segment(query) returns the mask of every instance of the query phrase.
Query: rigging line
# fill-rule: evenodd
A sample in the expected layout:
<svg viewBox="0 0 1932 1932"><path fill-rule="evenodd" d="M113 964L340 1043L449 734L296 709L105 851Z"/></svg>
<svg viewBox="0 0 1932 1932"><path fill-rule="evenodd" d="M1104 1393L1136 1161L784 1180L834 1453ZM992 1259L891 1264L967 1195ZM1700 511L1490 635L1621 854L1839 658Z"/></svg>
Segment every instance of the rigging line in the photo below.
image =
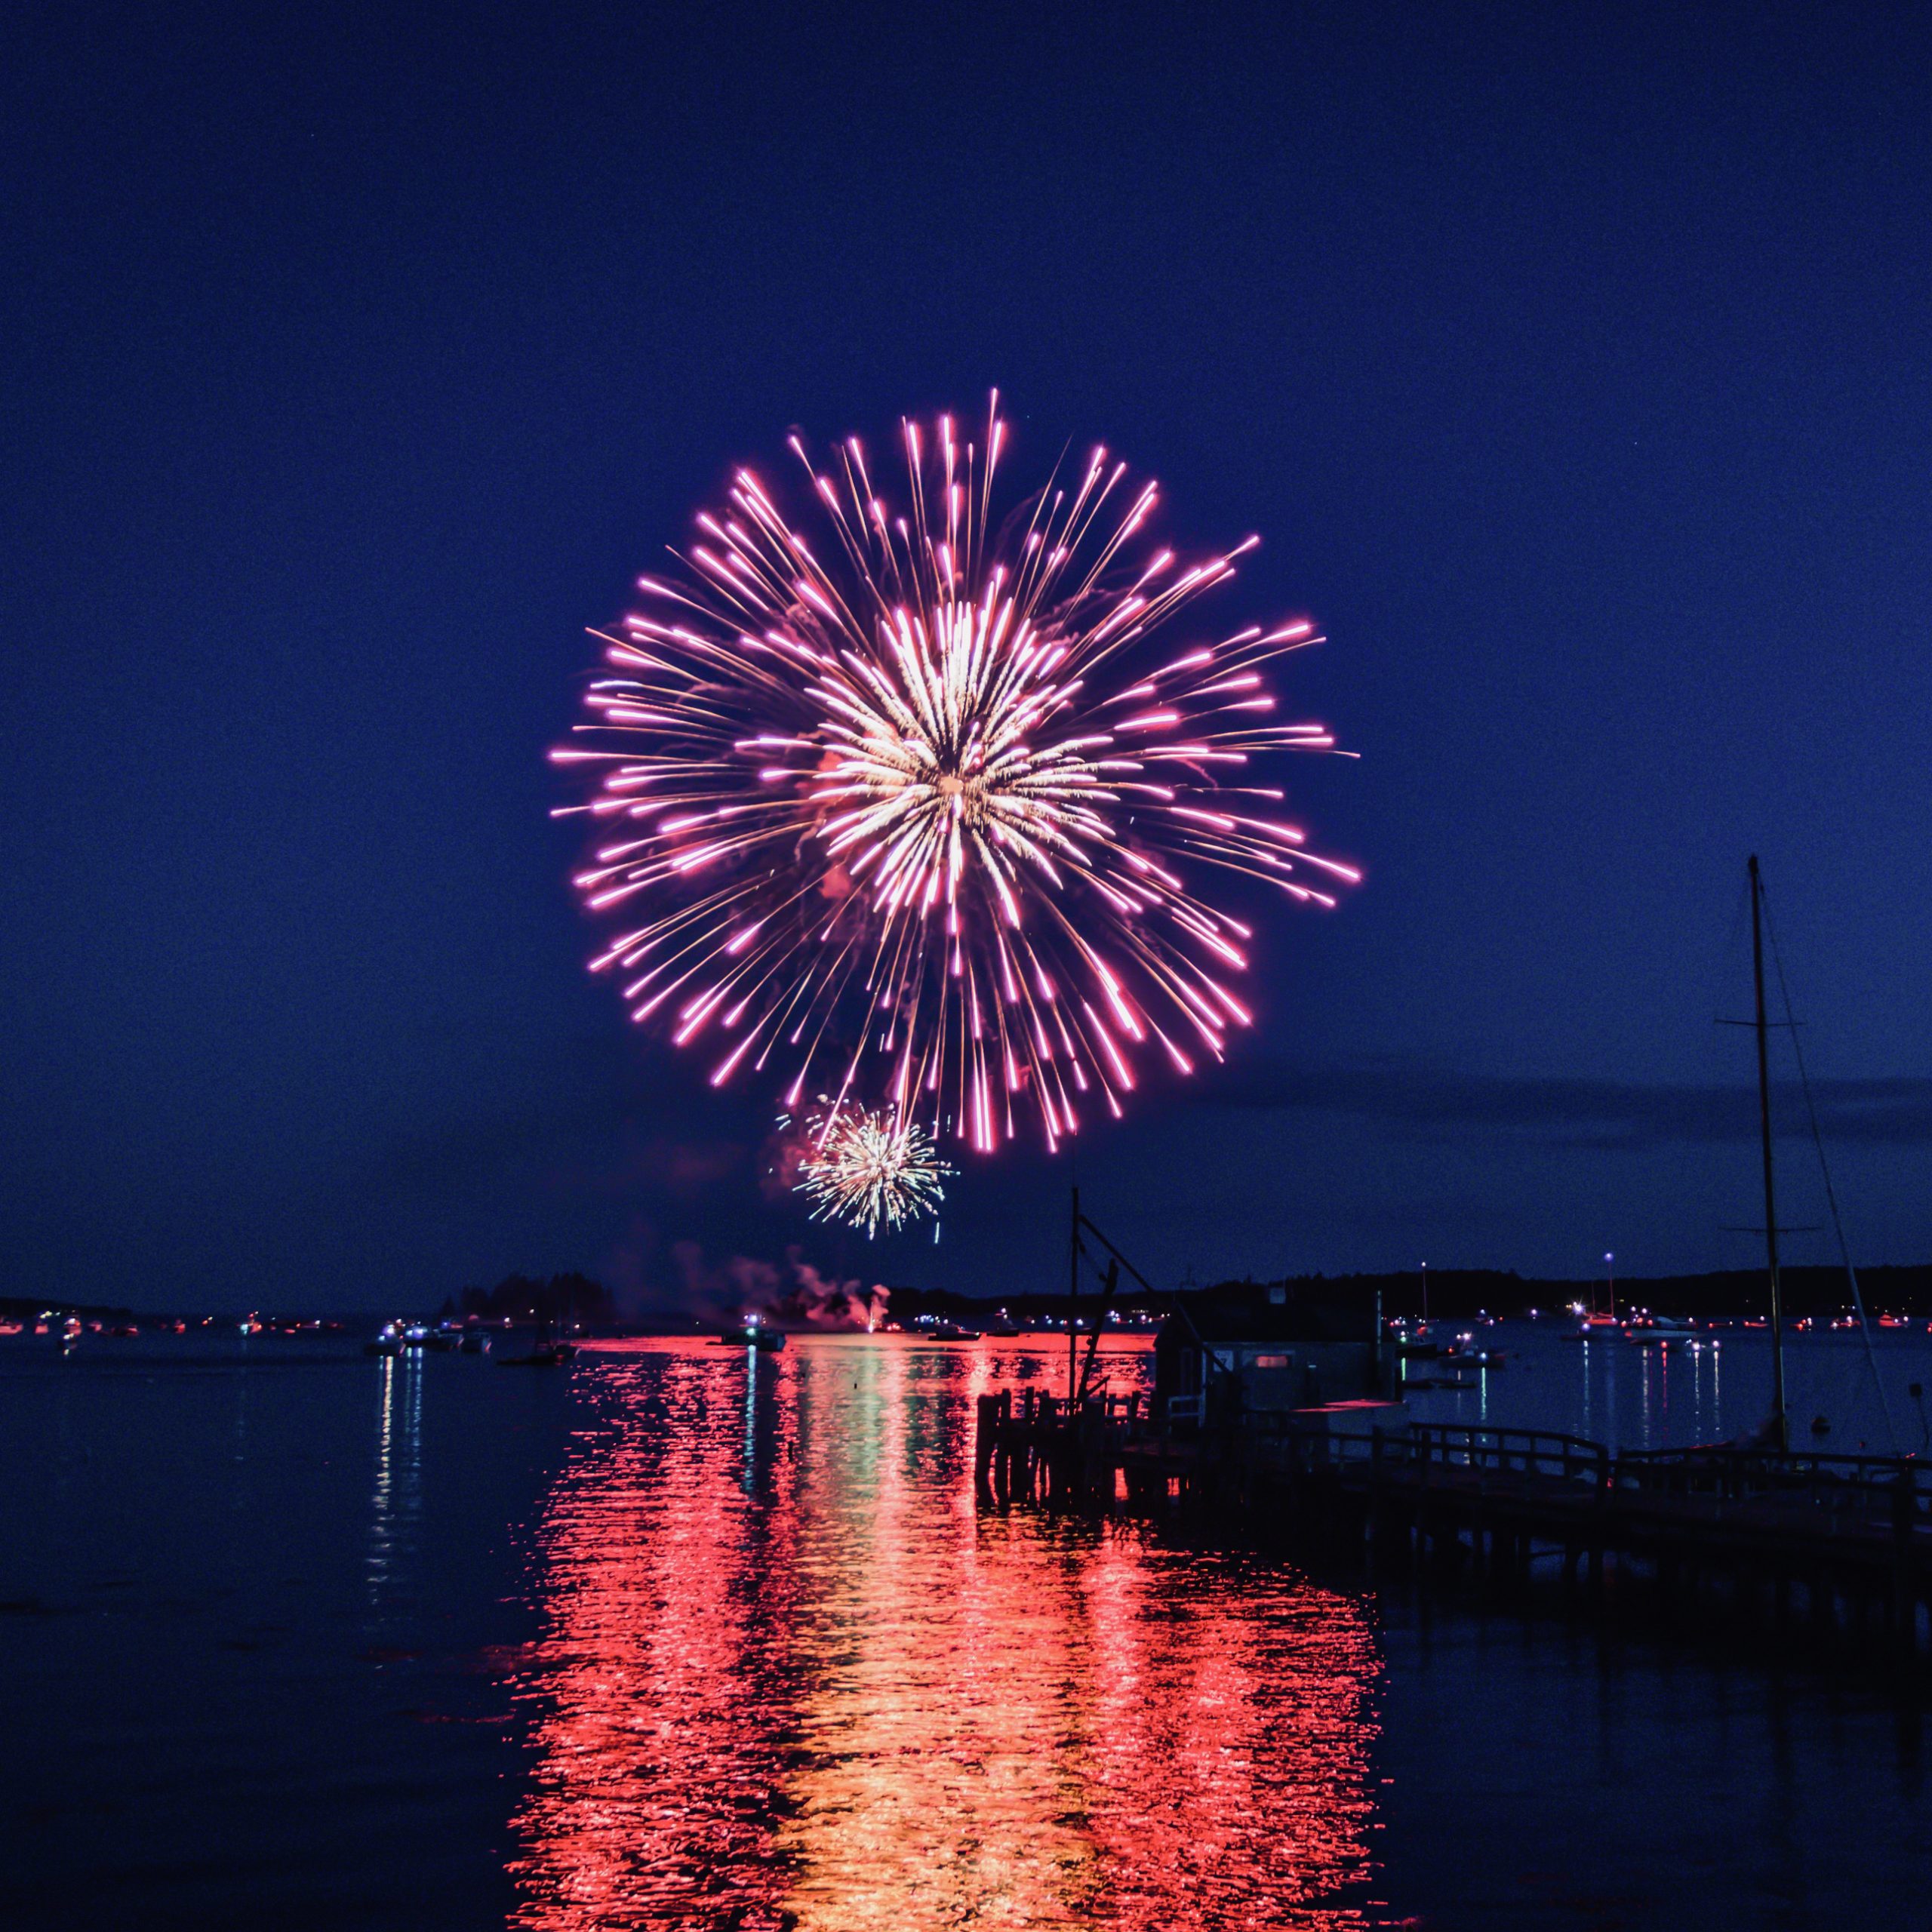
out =
<svg viewBox="0 0 1932 1932"><path fill-rule="evenodd" d="M1760 894L1781 1000L1785 1008L1795 1060L1835 1234L1852 1294L1868 1364L1894 1455L1901 1454L1898 1435L1878 1364L1867 1313L1844 1229L1804 1060L1798 1027L1795 1023L1774 924L1761 882Z"/></svg>
<svg viewBox="0 0 1932 1932"><path fill-rule="evenodd" d="M1173 1309L1186 1322L1204 1357L1217 1372L1232 1373L1233 1359L1224 1363L1205 1340L1180 1291L1158 1291L1084 1213L1080 1217L1081 1224L1150 1295L1165 1295Z"/></svg>

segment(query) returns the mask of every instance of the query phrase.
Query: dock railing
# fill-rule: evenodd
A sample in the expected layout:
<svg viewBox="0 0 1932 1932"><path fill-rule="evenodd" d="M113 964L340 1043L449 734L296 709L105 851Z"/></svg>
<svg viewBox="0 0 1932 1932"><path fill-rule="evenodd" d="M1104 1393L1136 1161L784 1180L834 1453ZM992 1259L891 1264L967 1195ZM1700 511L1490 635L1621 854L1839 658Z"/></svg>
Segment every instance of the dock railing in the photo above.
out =
<svg viewBox="0 0 1932 1932"><path fill-rule="evenodd" d="M1418 1423L1407 1432L1415 1457L1426 1465L1524 1478L1552 1479L1604 1491L1611 1486L1611 1458L1604 1444L1558 1432L1447 1423Z"/></svg>
<svg viewBox="0 0 1932 1932"><path fill-rule="evenodd" d="M1289 1475L1340 1476L1346 1486L1454 1490L1589 1500L1616 1517L1679 1512L1686 1502L1728 1517L1730 1504L1751 1504L1753 1515L1804 1514L1817 1529L1885 1531L1908 1543L1932 1536L1932 1459L1713 1446L1617 1452L1603 1443L1557 1431L1447 1423L1404 1422L1394 1427L1338 1428L1334 1413L1253 1411L1223 1418L1211 1429L1210 1403L1197 1392L1157 1403L1149 1396L1108 1397L1088 1404L1117 1446L1161 1440Z"/></svg>
<svg viewBox="0 0 1932 1932"><path fill-rule="evenodd" d="M1774 1500L1824 1512L1838 1521L1890 1527L1905 1534L1932 1524L1932 1463L1915 1458L1774 1451L1712 1446L1672 1450L1622 1452L1615 1460L1614 1483L1620 1493L1738 1501Z"/></svg>
<svg viewBox="0 0 1932 1932"><path fill-rule="evenodd" d="M1557 1432L1454 1424L1412 1424L1400 1429L1338 1430L1292 1414L1251 1419L1258 1445L1304 1468L1357 1469L1374 1479L1402 1472L1406 1479L1427 1485L1433 1478L1455 1479L1453 1472L1475 1472L1481 1481L1493 1477L1527 1481L1542 1480L1606 1494L1611 1486L1613 1460L1605 1445Z"/></svg>
<svg viewBox="0 0 1932 1932"><path fill-rule="evenodd" d="M1416 1423L1399 1431L1342 1432L1290 1416L1262 1421L1254 1437L1265 1459L1413 1487L1466 1483L1472 1472L1478 1484L1590 1491L1605 1506L1641 1509L1649 1499L1689 1498L1801 1508L1827 1515L1835 1526L1884 1527L1900 1536L1932 1533L1932 1460L1847 1454L1786 1453L1718 1447L1614 1453L1604 1444L1557 1432L1441 1423Z"/></svg>

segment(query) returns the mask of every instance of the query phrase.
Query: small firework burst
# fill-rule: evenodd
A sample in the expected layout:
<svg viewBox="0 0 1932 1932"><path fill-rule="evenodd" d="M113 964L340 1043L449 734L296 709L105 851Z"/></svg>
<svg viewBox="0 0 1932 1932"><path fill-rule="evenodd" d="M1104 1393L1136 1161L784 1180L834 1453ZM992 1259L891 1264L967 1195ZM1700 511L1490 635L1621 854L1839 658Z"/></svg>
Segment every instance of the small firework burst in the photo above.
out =
<svg viewBox="0 0 1932 1932"><path fill-rule="evenodd" d="M831 1219L863 1226L869 1238L875 1237L881 1223L892 1231L938 1210L943 1199L943 1181L955 1171L937 1158L931 1138L922 1128L891 1110L849 1104L814 1115L807 1124L808 1152L800 1164L798 1189L814 1202L813 1219Z"/></svg>

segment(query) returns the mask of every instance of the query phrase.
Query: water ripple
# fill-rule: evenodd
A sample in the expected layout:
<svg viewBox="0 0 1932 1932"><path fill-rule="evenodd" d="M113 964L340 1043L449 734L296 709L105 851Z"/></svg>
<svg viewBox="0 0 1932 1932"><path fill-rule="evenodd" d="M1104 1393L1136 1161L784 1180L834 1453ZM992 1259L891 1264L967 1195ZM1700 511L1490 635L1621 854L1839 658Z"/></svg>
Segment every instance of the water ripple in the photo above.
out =
<svg viewBox="0 0 1932 1932"><path fill-rule="evenodd" d="M1000 1926L1340 1927L1366 1924L1377 1642L1364 1605L1278 1568L1173 1549L1130 1524L1076 1524L976 1507L969 1460L971 1397L986 1389L1053 1380L1060 1364L1023 1346L961 1349L819 1338L768 1358L651 1343L592 1357L574 1393L584 1417L541 1519L537 1580L547 1629L513 1673L536 1755L516 1829L517 1924L540 1932L660 1926L799 1932ZM1146 1358L1126 1350L1109 1362L1115 1388L1137 1386Z"/></svg>

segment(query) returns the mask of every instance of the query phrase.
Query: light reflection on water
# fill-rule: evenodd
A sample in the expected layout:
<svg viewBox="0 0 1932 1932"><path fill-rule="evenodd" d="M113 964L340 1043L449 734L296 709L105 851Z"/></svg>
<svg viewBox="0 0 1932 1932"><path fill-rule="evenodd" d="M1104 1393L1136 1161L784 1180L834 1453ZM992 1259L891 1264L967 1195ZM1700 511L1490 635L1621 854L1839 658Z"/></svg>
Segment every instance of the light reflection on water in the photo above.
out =
<svg viewBox="0 0 1932 1932"><path fill-rule="evenodd" d="M1065 1346L795 1343L774 1360L673 1346L590 1351L566 1374L499 1371L487 1357L368 1361L355 1343L150 1337L1 1349L0 1595L0 1860L7 1932L323 1926L402 1932L525 1927L1002 1925L1347 1927L1414 1913L1460 1932L1647 1925L1799 1932L1921 1924L1932 1889L1932 1840L1920 1718L1881 1684L1648 1637L1614 1619L1575 1623L1423 1582L1388 1583L1372 1627L1356 1597L1308 1586L1293 1568L1190 1552L1164 1533L975 1511L970 1494L971 1395L1026 1379L1060 1385ZM1763 1332L1728 1331L1711 1354L1580 1348L1513 1327L1487 1334L1512 1352L1487 1395L1495 1420L1575 1431L1585 1400L1632 1446L1734 1432L1761 1420L1770 1377ZM1862 1348L1828 1334L1787 1351L1795 1417L1826 1414L1842 1447L1874 1428ZM1892 1331L1877 1350L1910 1447L1932 1444L1932 1421L1909 1391L1932 1383L1932 1340ZM1471 1415L1478 1398L1435 1391L1416 1406Z"/></svg>
<svg viewBox="0 0 1932 1932"><path fill-rule="evenodd" d="M660 1343L598 1352L580 1365L581 1427L540 1518L537 1585L549 1627L521 1657L512 1687L530 1715L535 1765L515 1823L520 1925L555 1932L641 1924L814 1928L1013 1925L1345 1927L1374 1922L1367 1898L1377 1647L1364 1605L1285 1571L1164 1547L1130 1524L1074 1524L976 1508L971 1464L971 1397L986 1389L1058 1382L1062 1365L1024 1345L960 1349L814 1337L768 1358ZM1140 1385L1148 1358L1126 1348L1107 1361L1115 1389Z"/></svg>
<svg viewBox="0 0 1932 1932"><path fill-rule="evenodd" d="M1628 1450L1658 1449L1736 1439L1760 1429L1769 1414L1771 1385L1770 1342L1763 1331L1730 1327L1668 1348L1635 1346L1617 1335L1581 1343L1570 1338L1568 1322L1515 1321L1470 1331L1506 1358L1502 1368L1472 1374L1460 1387L1412 1389L1406 1407L1416 1420L1562 1431ZM1784 1349L1788 1404L1795 1441L1838 1453L1923 1452L1932 1440L1911 1388L1932 1380L1932 1349L1923 1333L1880 1332L1873 1359L1855 1334L1817 1331L1789 1334ZM1460 1333L1463 1324L1438 1321L1429 1334L1439 1340ZM1432 1364L1415 1365L1424 1380L1436 1379ZM1874 1366L1887 1393L1882 1404L1874 1386Z"/></svg>
<svg viewBox="0 0 1932 1932"><path fill-rule="evenodd" d="M365 1568L368 1609L377 1615L389 1608L414 1550L422 1509L423 1358L414 1353L403 1357L384 1356L378 1361L377 1450L370 1534Z"/></svg>

